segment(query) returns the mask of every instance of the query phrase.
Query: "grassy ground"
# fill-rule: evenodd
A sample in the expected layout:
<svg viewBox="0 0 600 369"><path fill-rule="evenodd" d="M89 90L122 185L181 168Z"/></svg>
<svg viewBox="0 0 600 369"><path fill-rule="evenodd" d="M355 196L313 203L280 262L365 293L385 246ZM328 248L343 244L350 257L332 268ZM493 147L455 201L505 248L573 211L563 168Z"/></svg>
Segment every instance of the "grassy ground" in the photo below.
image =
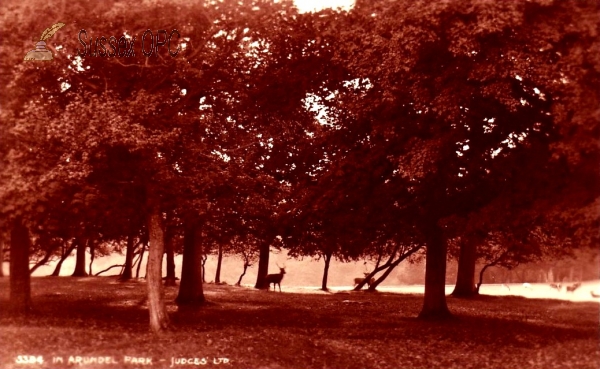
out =
<svg viewBox="0 0 600 369"><path fill-rule="evenodd" d="M175 287L166 288L168 308L171 313L172 330L159 337L149 334L144 282L119 283L113 278L59 278L45 277L32 279L32 292L35 310L30 316L17 316L7 312L8 278L0 278L0 368L135 368L144 366L125 362L125 356L152 358L152 368L169 368L173 358L197 358L196 364L175 365L180 368L218 367L229 368L560 368L600 368L599 303L529 299L518 297L483 297L473 300L448 298L448 306L457 318L446 322L428 322L415 319L421 307L422 296L379 293L296 294L261 291L240 287L205 285L205 294L210 303L197 313L178 313L173 302L177 292ZM68 365L69 356L80 356L101 358L108 357L119 364ZM18 355L42 356L45 364L17 364L31 360ZM214 358L227 358L229 363L214 364ZM63 357L64 363L53 363L53 357Z"/></svg>

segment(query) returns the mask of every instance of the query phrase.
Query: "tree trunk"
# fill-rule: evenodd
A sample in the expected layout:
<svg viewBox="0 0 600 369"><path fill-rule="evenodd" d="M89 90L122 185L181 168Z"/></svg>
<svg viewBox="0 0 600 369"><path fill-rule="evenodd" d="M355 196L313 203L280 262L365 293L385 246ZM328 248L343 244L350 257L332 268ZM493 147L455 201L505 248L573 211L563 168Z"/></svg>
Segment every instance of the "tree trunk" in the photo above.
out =
<svg viewBox="0 0 600 369"><path fill-rule="evenodd" d="M114 268L118 268L121 267L121 268L125 265L119 264L115 265L113 265L95 274L95 276L98 276Z"/></svg>
<svg viewBox="0 0 600 369"><path fill-rule="evenodd" d="M86 256L85 254L86 250L86 240L82 237L77 237L76 240L77 244L76 261L75 269L72 275L74 277L83 277L88 275L85 270L85 266Z"/></svg>
<svg viewBox="0 0 600 369"><path fill-rule="evenodd" d="M56 250L59 247L53 247L55 248L47 249L46 253L43 258L39 261L31 268L30 269L30 274L33 274L33 272L43 265L46 265L51 258L53 254Z"/></svg>
<svg viewBox="0 0 600 369"><path fill-rule="evenodd" d="M458 264L457 278L455 288L452 293L452 296L467 298L475 296L478 292L475 286L475 268L477 256L476 255L477 242L473 237L465 240L461 243Z"/></svg>
<svg viewBox="0 0 600 369"><path fill-rule="evenodd" d="M16 220L13 225L11 232L10 253L10 282L10 302L11 308L18 312L28 312L31 308L30 280L29 265L29 254L31 243L28 229L23 225L21 220Z"/></svg>
<svg viewBox="0 0 600 369"><path fill-rule="evenodd" d="M269 287L265 282L265 278L268 273L268 269L270 248L270 244L266 242L263 242L260 247L258 269L257 274L257 278L255 288L260 289L264 289Z"/></svg>
<svg viewBox="0 0 600 369"><path fill-rule="evenodd" d="M424 301L422 309L418 318L429 319L445 319L451 317L451 315L446 304L445 287L446 261L446 244L441 229L434 223L428 231L428 236L426 254L425 291Z"/></svg>
<svg viewBox="0 0 600 369"><path fill-rule="evenodd" d="M173 238L174 238L173 231L173 227L168 226L166 227L165 236L166 265L166 273L165 286L175 286L176 284L175 266Z"/></svg>
<svg viewBox="0 0 600 369"><path fill-rule="evenodd" d="M384 271L379 278L369 285L368 290L370 292L376 291L377 286L383 282L400 263L418 251L422 246L415 246L408 251L403 254L395 261L391 262L391 259L382 266L380 268L378 260L376 267L369 275L365 276L364 281L357 285L354 290L359 291L367 282L370 278L374 278L374 274L375 275L382 270Z"/></svg>
<svg viewBox="0 0 600 369"><path fill-rule="evenodd" d="M164 252L164 236L161 221L161 215L157 204L153 203L152 195L149 194L150 212L148 220L148 227L150 247L147 268L147 274L148 302L150 321L150 327L153 332L158 334L168 328L169 324L169 318L166 309L164 298L162 279L162 259Z"/></svg>
<svg viewBox="0 0 600 369"><path fill-rule="evenodd" d="M572 282L574 281L574 268L572 267L570 267L569 272L569 281Z"/></svg>
<svg viewBox="0 0 600 369"><path fill-rule="evenodd" d="M203 254L201 257L202 261L201 263L202 267L202 283L206 283L206 272L205 274L206 268L206 263L208 259L208 256Z"/></svg>
<svg viewBox="0 0 600 369"><path fill-rule="evenodd" d="M486 264L481 270L479 274L479 281L477 284L476 289L476 293L479 294L479 291L481 286L483 282L483 277L486 270L490 267L496 264L494 263L490 264Z"/></svg>
<svg viewBox="0 0 600 369"><path fill-rule="evenodd" d="M204 304L205 300L203 292L203 268L202 263L203 259L200 235L193 224L186 224L184 232L184 245L182 265L182 270L179 291L176 302L180 310L189 309L194 309Z"/></svg>
<svg viewBox="0 0 600 369"><path fill-rule="evenodd" d="M137 267L136 270L136 279L139 279L141 264L142 264L145 251L148 247L148 241L149 240L145 239L144 240L140 254Z"/></svg>
<svg viewBox="0 0 600 369"><path fill-rule="evenodd" d="M4 243L1 239L0 242L0 277L4 277L3 264L4 266Z"/></svg>
<svg viewBox="0 0 600 369"><path fill-rule="evenodd" d="M321 290L326 291L328 291L327 285L328 277L328 273L332 254L333 253L329 252L324 254L324 261L325 263L323 276L322 281L322 285Z"/></svg>
<svg viewBox="0 0 600 369"><path fill-rule="evenodd" d="M59 276L62 266L63 262L69 257L76 247L78 243L74 240L73 240L70 245L68 250L61 255L61 258L55 267L55 268L51 276Z"/></svg>
<svg viewBox="0 0 600 369"><path fill-rule="evenodd" d="M130 229L127 239L125 261L124 268L120 277L119 280L123 281L127 281L132 279L133 258L134 256L134 233Z"/></svg>
<svg viewBox="0 0 600 369"><path fill-rule="evenodd" d="M250 265L248 259L246 258L245 257L244 262L243 271L238 280L236 284L237 286L241 286L241 282L246 273L247 269Z"/></svg>
<svg viewBox="0 0 600 369"><path fill-rule="evenodd" d="M90 261L88 269L88 273L91 277L93 274L92 267L95 257L95 244L93 240L91 238L88 242L89 247L90 251Z"/></svg>
<svg viewBox="0 0 600 369"><path fill-rule="evenodd" d="M215 284L217 284L221 282L220 279L221 269L223 254L223 248L221 244L222 243L219 243L218 250L218 255L216 272L215 279Z"/></svg>

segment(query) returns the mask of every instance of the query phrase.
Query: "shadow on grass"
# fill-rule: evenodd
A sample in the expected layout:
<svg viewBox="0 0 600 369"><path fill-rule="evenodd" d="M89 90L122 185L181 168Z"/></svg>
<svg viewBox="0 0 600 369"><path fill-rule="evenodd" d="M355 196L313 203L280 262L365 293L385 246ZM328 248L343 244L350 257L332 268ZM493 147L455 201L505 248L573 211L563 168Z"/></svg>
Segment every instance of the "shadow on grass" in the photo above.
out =
<svg viewBox="0 0 600 369"><path fill-rule="evenodd" d="M506 297L481 295L473 299L447 298L450 309L455 315L453 319L442 321L424 321L416 318L422 303L422 295L401 295L392 293L304 294L270 292L220 285L206 287L208 303L196 310L177 311L174 301L178 288L166 287L166 300L174 328L201 331L219 331L223 330L250 331L260 328L293 332L302 335L331 339L369 340L383 344L418 339L427 342L475 343L481 345L516 347L532 347L568 340L588 339L597 336L597 322L598 304L550 300L535 300L514 296ZM0 296L0 326L45 327L94 328L113 331L119 327L143 333L148 332L148 312L146 306L144 284L138 282L114 283L110 280L88 279L34 279L33 311L25 316L8 312L8 296Z"/></svg>

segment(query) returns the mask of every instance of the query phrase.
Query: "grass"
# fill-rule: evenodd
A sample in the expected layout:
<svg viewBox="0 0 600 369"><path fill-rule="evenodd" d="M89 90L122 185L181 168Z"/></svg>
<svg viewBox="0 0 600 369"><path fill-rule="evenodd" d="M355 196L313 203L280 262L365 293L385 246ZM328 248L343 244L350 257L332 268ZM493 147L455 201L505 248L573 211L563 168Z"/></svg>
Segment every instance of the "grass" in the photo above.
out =
<svg viewBox="0 0 600 369"><path fill-rule="evenodd" d="M259 291L248 288L208 284L204 287L209 303L198 312L178 313L173 301L177 292L177 287L168 287L165 291L173 328L159 337L149 333L144 283L139 281L120 283L113 277L74 278L66 277L32 278L33 313L25 316L8 313L8 278L0 278L0 368L68 368L68 356L112 357L119 365L95 364L75 367L96 368L144 367L124 363L124 356L152 357L152 368L168 368L172 358L207 358L207 365L178 365L179 368L217 367L278 369L284 368L600 368L599 325L599 303L483 296L473 300L448 298L448 306L455 316L451 321L435 322L416 320L422 304L422 295L355 292L326 294L300 294ZM45 364L16 364L19 355L43 356ZM214 364L212 358L228 358L228 364ZM53 364L52 357L62 356L65 363Z"/></svg>

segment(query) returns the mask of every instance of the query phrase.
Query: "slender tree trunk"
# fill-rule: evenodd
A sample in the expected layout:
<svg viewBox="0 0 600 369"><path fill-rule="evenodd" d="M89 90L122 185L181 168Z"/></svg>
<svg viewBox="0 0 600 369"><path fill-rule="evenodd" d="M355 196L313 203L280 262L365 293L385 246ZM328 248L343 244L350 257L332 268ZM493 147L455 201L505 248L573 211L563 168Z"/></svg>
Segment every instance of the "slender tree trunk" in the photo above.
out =
<svg viewBox="0 0 600 369"><path fill-rule="evenodd" d="M21 220L16 220L13 225L11 232L10 253L10 302L11 308L18 312L28 312L31 308L30 278L29 267L29 254L31 243L27 227L23 225Z"/></svg>
<svg viewBox="0 0 600 369"><path fill-rule="evenodd" d="M0 277L4 277L4 272L3 268L4 262L4 241L0 240Z"/></svg>
<svg viewBox="0 0 600 369"><path fill-rule="evenodd" d="M324 254L324 261L325 263L323 276L322 281L322 285L321 290L326 291L328 291L327 285L328 277L328 273L330 265L332 254L333 253L329 252Z"/></svg>
<svg viewBox="0 0 600 369"><path fill-rule="evenodd" d="M121 268L125 265L119 264L115 265L113 265L95 274L95 276L98 276L114 268L118 268L121 267Z"/></svg>
<svg viewBox="0 0 600 369"><path fill-rule="evenodd" d="M202 256L202 283L206 283L206 263L208 259L208 256L204 254Z"/></svg>
<svg viewBox="0 0 600 369"><path fill-rule="evenodd" d="M182 265L182 270L179 291L176 302L180 310L187 309L194 309L204 304L205 300L203 292L203 258L200 235L194 224L187 223L185 227L184 234L184 245Z"/></svg>
<svg viewBox="0 0 600 369"><path fill-rule="evenodd" d="M246 273L247 269L250 265L248 258L244 256L244 262L243 271L238 280L236 284L237 286L241 286L241 282Z"/></svg>
<svg viewBox="0 0 600 369"><path fill-rule="evenodd" d="M166 266L166 273L165 286L175 286L176 284L175 268L174 251L174 247L173 243L174 233L173 227L169 226L166 227L165 236Z"/></svg>
<svg viewBox="0 0 600 369"><path fill-rule="evenodd" d="M475 286L475 268L477 256L476 257L477 240L474 238L470 238L462 241L460 248L460 253L458 262L457 281L451 296L467 298L472 297L478 294L478 291Z"/></svg>
<svg viewBox="0 0 600 369"><path fill-rule="evenodd" d="M403 254L395 261L391 262L391 259L382 266L378 266L379 260L377 264L375 269L369 275L365 276L364 281L360 283L356 286L354 290L358 291L362 289L364 285L371 278L380 271L384 270L380 277L368 286L368 291L372 292L376 291L377 286L383 282L400 263L421 249L421 246L415 246Z"/></svg>
<svg viewBox="0 0 600 369"><path fill-rule="evenodd" d="M267 241L261 244L259 252L259 259L257 277L255 288L260 289L264 289L269 287L265 282L265 278L268 273L269 256L270 250L270 245Z"/></svg>
<svg viewBox="0 0 600 369"><path fill-rule="evenodd" d="M85 266L86 256L85 254L86 250L86 240L82 237L76 237L77 244L76 261L75 269L72 275L74 277L83 277L88 275L85 270Z"/></svg>
<svg viewBox="0 0 600 369"><path fill-rule="evenodd" d="M142 248L140 252L140 258L139 256L138 264L136 270L136 279L139 279L141 264L142 264L145 251L148 247L148 241L146 238L143 243Z"/></svg>
<svg viewBox="0 0 600 369"><path fill-rule="evenodd" d="M90 261L88 269L88 273L91 277L93 274L92 267L95 257L95 244L93 240L91 238L88 242L90 251Z"/></svg>
<svg viewBox="0 0 600 369"><path fill-rule="evenodd" d="M220 279L221 269L223 254L223 248L221 244L222 243L219 243L218 250L218 255L216 272L215 279L215 284L221 283Z"/></svg>
<svg viewBox="0 0 600 369"><path fill-rule="evenodd" d="M47 250L42 260L38 261L31 269L30 267L30 274L33 274L33 272L43 265L46 265L58 247L54 247L54 248Z"/></svg>
<svg viewBox="0 0 600 369"><path fill-rule="evenodd" d="M446 258L446 244L441 229L434 223L429 230L426 254L425 291L424 301L422 309L418 318L429 319L443 319L451 317L446 301L445 290Z"/></svg>
<svg viewBox="0 0 600 369"><path fill-rule="evenodd" d="M59 276L62 266L63 262L68 258L75 249L78 243L74 240L72 240L71 244L68 249L62 254L60 259L55 268L51 276Z"/></svg>
<svg viewBox="0 0 600 369"><path fill-rule="evenodd" d="M127 238L126 251L124 268L119 279L122 281L127 281L132 279L133 260L134 254L134 234L131 229Z"/></svg>
<svg viewBox="0 0 600 369"><path fill-rule="evenodd" d="M574 281L574 268L572 267L570 267L569 272L569 281L572 282ZM523 279L525 279L524 277ZM524 272L525 274L525 271Z"/></svg>
<svg viewBox="0 0 600 369"><path fill-rule="evenodd" d="M486 264L481 270L479 274L479 282L477 283L476 290L477 294L479 294L479 291L481 286L483 282L483 277L486 270L490 267L496 264L494 263L490 264Z"/></svg>
<svg viewBox="0 0 600 369"><path fill-rule="evenodd" d="M148 220L148 229L150 246L147 267L147 275L148 302L150 321L150 327L153 332L158 334L168 328L169 324L169 318L166 309L162 280L162 259L164 252L164 236L161 221L161 215L158 206L154 201L150 192L149 197L149 206L150 212Z"/></svg>

